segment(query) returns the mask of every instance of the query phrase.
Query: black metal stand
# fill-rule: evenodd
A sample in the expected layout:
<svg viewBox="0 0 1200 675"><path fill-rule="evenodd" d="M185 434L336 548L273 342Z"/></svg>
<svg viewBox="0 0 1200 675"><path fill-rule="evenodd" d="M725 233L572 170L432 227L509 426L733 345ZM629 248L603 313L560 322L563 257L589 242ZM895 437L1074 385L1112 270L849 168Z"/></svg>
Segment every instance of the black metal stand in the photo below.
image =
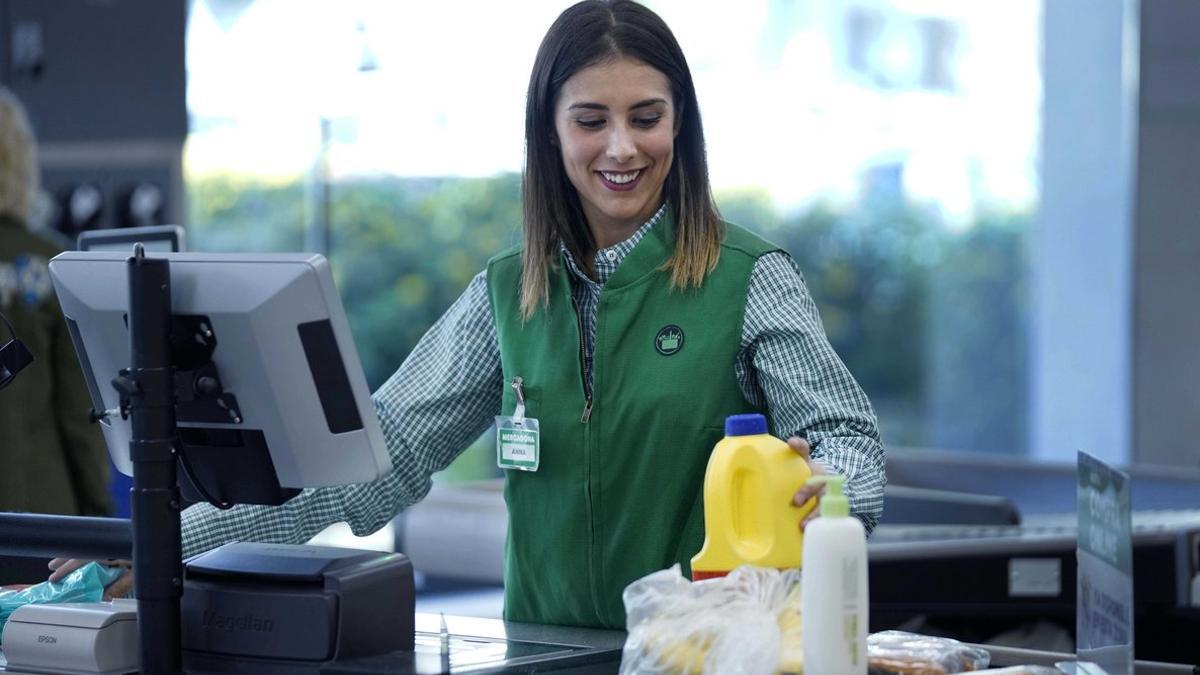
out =
<svg viewBox="0 0 1200 675"><path fill-rule="evenodd" d="M137 601L142 673L182 673L180 615L183 578L180 514L181 506L177 482L174 446L176 432L174 382L170 344L172 319L169 261L146 258L140 243L128 261L131 368L113 382L127 400L132 428L130 454L134 469L132 502L134 584Z"/></svg>

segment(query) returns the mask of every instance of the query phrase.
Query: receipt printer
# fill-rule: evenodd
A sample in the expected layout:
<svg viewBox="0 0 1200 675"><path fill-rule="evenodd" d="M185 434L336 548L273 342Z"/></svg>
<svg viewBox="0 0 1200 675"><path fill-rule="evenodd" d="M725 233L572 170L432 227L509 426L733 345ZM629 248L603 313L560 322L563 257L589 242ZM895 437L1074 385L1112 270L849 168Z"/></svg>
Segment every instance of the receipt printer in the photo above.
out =
<svg viewBox="0 0 1200 675"><path fill-rule="evenodd" d="M133 600L116 600L112 602L44 604L32 604L19 607L11 615L3 630L3 645L9 671L29 671L41 673L62 673L121 674L138 670L138 638L136 604Z"/></svg>
<svg viewBox="0 0 1200 675"><path fill-rule="evenodd" d="M181 609L183 649L199 657L325 662L382 654L400 650L414 650L414 584L411 563L401 554L323 547L243 543L232 543L190 559L185 563L185 581Z"/></svg>

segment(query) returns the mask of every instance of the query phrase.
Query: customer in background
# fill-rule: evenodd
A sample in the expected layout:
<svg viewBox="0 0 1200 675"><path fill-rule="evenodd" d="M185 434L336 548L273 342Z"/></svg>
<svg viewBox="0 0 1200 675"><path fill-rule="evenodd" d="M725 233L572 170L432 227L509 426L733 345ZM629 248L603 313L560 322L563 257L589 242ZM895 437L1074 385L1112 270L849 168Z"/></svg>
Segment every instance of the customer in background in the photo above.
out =
<svg viewBox="0 0 1200 675"><path fill-rule="evenodd" d="M75 515L111 515L113 505L108 491L109 467L101 431L87 419L91 403L69 334L49 277L47 262L60 249L29 230L27 226L39 185L35 140L24 108L11 92L0 86L0 309L36 359L0 393L0 510Z"/></svg>

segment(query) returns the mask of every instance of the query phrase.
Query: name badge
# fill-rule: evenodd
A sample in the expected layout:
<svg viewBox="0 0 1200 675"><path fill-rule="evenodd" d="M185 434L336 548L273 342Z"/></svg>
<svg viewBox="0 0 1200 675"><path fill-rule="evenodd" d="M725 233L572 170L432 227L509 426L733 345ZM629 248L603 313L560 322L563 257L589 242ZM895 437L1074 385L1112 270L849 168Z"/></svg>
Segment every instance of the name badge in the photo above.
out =
<svg viewBox="0 0 1200 675"><path fill-rule="evenodd" d="M512 416L496 416L496 433L497 463L501 469L511 470L537 471L540 463L540 430L538 420L525 416L525 402L522 377L514 377L511 387L516 390L517 404Z"/></svg>

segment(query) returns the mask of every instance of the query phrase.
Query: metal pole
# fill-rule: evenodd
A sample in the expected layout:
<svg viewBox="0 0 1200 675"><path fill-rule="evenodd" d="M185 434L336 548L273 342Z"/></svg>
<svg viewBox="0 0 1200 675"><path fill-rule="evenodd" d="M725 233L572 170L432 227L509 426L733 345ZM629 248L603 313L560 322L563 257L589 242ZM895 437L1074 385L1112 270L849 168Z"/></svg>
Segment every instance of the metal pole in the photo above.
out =
<svg viewBox="0 0 1200 675"><path fill-rule="evenodd" d="M132 366L119 385L129 392L132 435L130 454L134 469L134 486L132 491L134 584L137 601L142 673L182 673L180 617L183 572L181 558L180 501L176 482L174 385L170 346L171 316L170 272L168 260L146 258L139 243L127 264L129 279L129 319Z"/></svg>

